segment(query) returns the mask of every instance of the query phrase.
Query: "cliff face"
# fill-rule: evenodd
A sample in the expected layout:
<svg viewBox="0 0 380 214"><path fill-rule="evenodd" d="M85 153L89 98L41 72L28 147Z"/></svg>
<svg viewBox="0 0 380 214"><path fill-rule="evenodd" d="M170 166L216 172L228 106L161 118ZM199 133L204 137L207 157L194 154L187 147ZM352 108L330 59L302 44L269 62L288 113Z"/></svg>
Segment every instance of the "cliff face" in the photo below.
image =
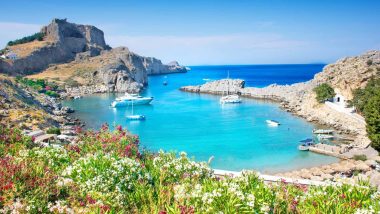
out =
<svg viewBox="0 0 380 214"><path fill-rule="evenodd" d="M67 22L66 20L54 19L50 24L42 28L41 32L45 34L44 41L36 41L19 45L7 47L12 51L16 52L19 58L15 60L0 60L0 73L6 73L12 75L30 75L31 78L44 78L57 81L70 87L97 85L101 90L123 92L127 91L132 92L139 92L147 83L147 76L157 74L179 72L186 72L185 67L180 66L176 61L166 65L156 58L150 57L142 57L130 51L126 47L122 47L111 49L106 43L104 39L104 33L96 27L88 25L80 25Z"/></svg>
<svg viewBox="0 0 380 214"><path fill-rule="evenodd" d="M15 75L35 73L47 68L49 64L68 62L74 60L77 54L85 52L92 56L99 55L102 50L109 49L104 40L104 35L102 31L93 26L85 25L79 25L70 23L65 20L54 19L50 24L42 28L41 32L45 34L44 40L50 42L42 47L31 51L28 55L12 61L2 61L0 64L0 72ZM12 46L8 48L12 50ZM23 45L27 46L28 44Z"/></svg>
<svg viewBox="0 0 380 214"><path fill-rule="evenodd" d="M352 91L355 89L364 87L369 79L375 75L379 75L380 69L380 51L370 51L361 55L352 57L347 57L337 61L336 63L330 64L325 67L322 72L316 74L313 80L316 84L327 82L331 85L336 89L344 96L349 99L352 99Z"/></svg>
<svg viewBox="0 0 380 214"><path fill-rule="evenodd" d="M150 57L143 57L128 50L128 48L120 47L105 51L103 51L99 56L91 57L82 55L81 57L72 62L59 65L52 66L40 73L28 77L33 78L42 78L56 81L58 80L63 84L69 88L76 87L73 85L68 84L74 80L77 82L77 86L98 86L94 88L83 87L84 93L91 93L91 91L102 92L139 92L144 86L148 84L148 75L179 72L186 72L186 68L175 64L165 65L158 59Z"/></svg>

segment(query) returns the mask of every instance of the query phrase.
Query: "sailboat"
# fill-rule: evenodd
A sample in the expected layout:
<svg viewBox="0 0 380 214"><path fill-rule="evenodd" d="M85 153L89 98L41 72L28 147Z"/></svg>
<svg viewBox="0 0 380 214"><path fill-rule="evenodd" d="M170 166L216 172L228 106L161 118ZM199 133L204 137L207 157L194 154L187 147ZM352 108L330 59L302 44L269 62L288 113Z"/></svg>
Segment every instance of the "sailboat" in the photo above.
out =
<svg viewBox="0 0 380 214"><path fill-rule="evenodd" d="M133 99L131 103L132 108L131 115L129 115L127 116L127 120L145 120L145 116L143 115L137 115L139 114L134 115L134 110Z"/></svg>
<svg viewBox="0 0 380 214"><path fill-rule="evenodd" d="M227 89L227 95L220 98L220 103L223 104L230 104L241 103L241 99L240 99L239 95L235 94L229 95L229 72L228 70L227 84L228 82Z"/></svg>

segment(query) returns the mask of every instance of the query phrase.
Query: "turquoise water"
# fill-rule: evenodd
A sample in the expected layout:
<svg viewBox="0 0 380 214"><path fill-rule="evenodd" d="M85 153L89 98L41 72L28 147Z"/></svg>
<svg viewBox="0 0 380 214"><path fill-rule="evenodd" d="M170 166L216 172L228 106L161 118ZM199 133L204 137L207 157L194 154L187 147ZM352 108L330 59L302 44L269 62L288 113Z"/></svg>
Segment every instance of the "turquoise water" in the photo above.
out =
<svg viewBox="0 0 380 214"><path fill-rule="evenodd" d="M197 160L207 161L210 157L215 156L211 167L229 170L254 169L264 172L273 172L289 170L309 166L314 166L337 161L336 158L320 155L309 152L301 152L297 150L298 141L310 137L313 125L280 109L277 104L260 100L244 99L241 105L219 105L219 96L194 94L178 91L179 86L202 83L205 79L217 79L226 75L225 67L204 67L192 67L192 71L185 74L177 74L154 76L149 77L149 86L142 94L155 97L153 103L147 106L135 106L135 114L142 114L146 116L146 121L127 121L125 117L132 111L129 107L113 109L108 106L117 95L113 94L93 95L77 100L66 101L64 104L76 109L75 116L84 121L89 128L99 128L104 121L111 125L120 124L128 128L131 132L139 135L143 146L150 150L155 151L162 149L168 151L185 151ZM279 68L280 75L275 75L265 83L261 80L258 84L251 78L248 85L264 86L279 81L284 81L283 74ZM232 66L228 67L232 77L239 77L246 72ZM265 119L274 119L279 121L283 124L278 127L270 127L265 123ZM315 71L308 70L311 74L298 81L304 81L312 77L318 67L313 67ZM314 65L304 65L304 67L297 65L294 70L305 70ZM265 66L251 73L265 72ZM164 80L170 83L166 86L161 85ZM243 79L250 79L248 75Z"/></svg>

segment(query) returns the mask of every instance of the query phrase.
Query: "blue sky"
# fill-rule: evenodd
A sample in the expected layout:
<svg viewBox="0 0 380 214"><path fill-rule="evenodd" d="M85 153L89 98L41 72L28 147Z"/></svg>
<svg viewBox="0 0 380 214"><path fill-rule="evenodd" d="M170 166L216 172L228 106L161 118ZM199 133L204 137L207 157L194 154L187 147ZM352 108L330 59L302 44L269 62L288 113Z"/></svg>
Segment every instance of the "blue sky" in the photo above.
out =
<svg viewBox="0 0 380 214"><path fill-rule="evenodd" d="M176 60L186 65L223 64L254 64L305 63L332 62L342 57L360 54L368 50L380 49L380 30L379 26L380 14L380 1L374 0L328 0L302 1L290 0L286 1L278 0L217 0L165 1L161 0L139 1L85 1L63 0L59 1L51 0L14 0L1 2L0 11L0 46L3 47L8 41L36 32L53 18L67 18L71 22L94 25L104 31L107 43L113 47L120 46L126 46L140 55L157 57L165 62Z"/></svg>

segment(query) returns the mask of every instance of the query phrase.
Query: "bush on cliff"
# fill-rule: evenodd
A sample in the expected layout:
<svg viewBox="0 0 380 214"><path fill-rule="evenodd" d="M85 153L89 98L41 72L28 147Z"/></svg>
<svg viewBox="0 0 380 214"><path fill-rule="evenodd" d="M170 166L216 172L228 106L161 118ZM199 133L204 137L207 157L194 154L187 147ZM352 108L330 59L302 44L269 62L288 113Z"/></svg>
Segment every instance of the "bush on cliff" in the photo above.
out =
<svg viewBox="0 0 380 214"><path fill-rule="evenodd" d="M325 102L327 100L332 99L335 95L334 89L328 84L326 83L324 83L318 86L313 89L317 96L316 97L317 101L321 103Z"/></svg>
<svg viewBox="0 0 380 214"><path fill-rule="evenodd" d="M78 144L71 144L60 147L31 147L33 139L23 137L19 131L0 127L0 213L162 213L309 213L374 213L380 211L380 193L374 188L365 183L353 186L345 184L339 185L313 186L295 185L282 182L267 184L254 173L245 171L242 176L234 178L227 176L223 178L216 177L206 163L193 161L183 152L179 155L161 152L154 154L140 150L138 138L129 135L119 126L111 132L106 124L98 131L83 131L78 128Z"/></svg>
<svg viewBox="0 0 380 214"><path fill-rule="evenodd" d="M380 78L377 79L373 78L369 81L364 89L357 89L353 92L354 96L353 101L352 99L351 104L355 106L358 112L362 114L365 118L367 125L367 130L368 136L372 143L372 145L376 150L380 151Z"/></svg>
<svg viewBox="0 0 380 214"><path fill-rule="evenodd" d="M42 41L45 35L44 33L39 32L37 33L36 33L30 36L23 37L23 38L12 41L10 41L6 44L9 46L17 45L18 44L22 44L34 41L35 40Z"/></svg>
<svg viewBox="0 0 380 214"><path fill-rule="evenodd" d="M61 133L60 129L56 127L52 127L50 128L46 131L48 135L49 134L55 134L60 135Z"/></svg>

